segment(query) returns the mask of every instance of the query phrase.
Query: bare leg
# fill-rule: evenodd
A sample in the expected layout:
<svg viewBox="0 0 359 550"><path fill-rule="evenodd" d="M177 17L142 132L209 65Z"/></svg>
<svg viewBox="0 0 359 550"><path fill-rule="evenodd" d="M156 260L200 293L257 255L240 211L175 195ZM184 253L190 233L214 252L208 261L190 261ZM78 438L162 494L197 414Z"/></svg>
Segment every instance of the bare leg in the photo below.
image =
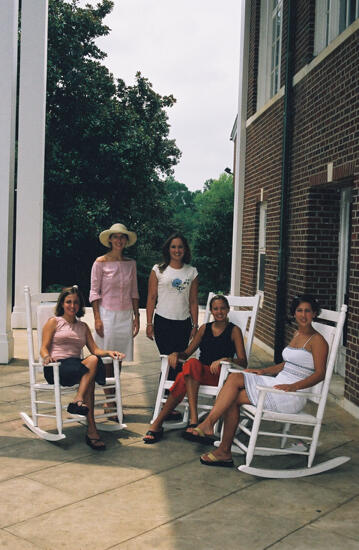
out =
<svg viewBox="0 0 359 550"><path fill-rule="evenodd" d="M96 356L91 355L81 362L90 370L83 375L80 381L76 396L75 397L74 402L81 401L89 407L89 405L86 401L88 389L91 383L93 382L96 375L97 367L98 360Z"/></svg>
<svg viewBox="0 0 359 550"><path fill-rule="evenodd" d="M198 392L200 383L189 375L185 375L184 378L186 385L187 395L189 404L190 416L190 424L198 424L198 410L197 412Z"/></svg>
<svg viewBox="0 0 359 550"><path fill-rule="evenodd" d="M246 392L243 390L244 386L244 376L240 373L231 373L219 394L213 407L208 416L198 427L207 435L213 435L213 427L219 418L224 415L227 410L234 404L236 403L240 393L244 391L242 398L243 399L242 403L246 403L250 404Z"/></svg>
<svg viewBox="0 0 359 550"><path fill-rule="evenodd" d="M159 414L155 420L150 426L149 430L156 432L160 431L163 423L166 417L177 405L182 399L181 397L174 397L170 391L167 400ZM144 439L154 439L154 437L150 435L146 435Z"/></svg>
<svg viewBox="0 0 359 550"><path fill-rule="evenodd" d="M232 403L223 416L224 423L222 439L218 448L210 452L219 460L227 460L232 458L231 449L232 444L240 418L240 405L249 403L248 397L244 388L239 394L236 402ZM203 455L204 460L210 460L207 455Z"/></svg>
<svg viewBox="0 0 359 550"><path fill-rule="evenodd" d="M88 388L85 397L86 402L89 408L89 411L87 417L88 426L87 430L87 434L90 439L92 444L96 447L105 447L104 443L101 439L96 427L94 415L94 398L95 382L93 379Z"/></svg>

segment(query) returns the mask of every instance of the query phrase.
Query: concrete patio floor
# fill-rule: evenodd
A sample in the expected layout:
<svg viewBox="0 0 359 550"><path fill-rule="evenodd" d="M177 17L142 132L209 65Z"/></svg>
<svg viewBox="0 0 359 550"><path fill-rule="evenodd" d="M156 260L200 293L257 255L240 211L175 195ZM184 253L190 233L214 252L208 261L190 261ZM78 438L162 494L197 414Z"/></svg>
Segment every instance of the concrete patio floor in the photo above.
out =
<svg viewBox="0 0 359 550"><path fill-rule="evenodd" d="M29 409L28 374L25 330L15 330L16 357L11 364L0 366L0 446L1 464L0 547L15 550L57 549L96 550L114 549L129 550L218 550L262 550L270 548L275 550L326 549L330 548L352 550L359 548L359 422L343 410L333 399L328 403L317 462L339 455L351 455L351 461L328 473L295 480L265 480L240 473L237 469L209 468L201 465L198 457L209 448L184 441L177 430L166 432L163 441L155 445L146 445L141 441L152 412L159 372L156 348L141 331L136 340L135 361L124 366L122 375L124 408L128 430L102 434L107 446L107 452L97 454L84 443L85 428L77 424L65 429L66 439L57 443L50 443L39 439L23 425L18 412ZM252 365L269 364L271 358L254 346ZM273 465L273 458L261 458L269 467ZM243 463L243 457L235 457L236 466Z"/></svg>

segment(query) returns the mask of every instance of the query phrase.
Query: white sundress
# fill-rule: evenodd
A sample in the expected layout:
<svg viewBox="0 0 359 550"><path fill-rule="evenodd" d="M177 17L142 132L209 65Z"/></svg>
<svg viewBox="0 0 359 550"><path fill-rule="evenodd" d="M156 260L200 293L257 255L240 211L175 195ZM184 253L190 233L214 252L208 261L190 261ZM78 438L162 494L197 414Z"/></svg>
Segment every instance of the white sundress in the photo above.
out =
<svg viewBox="0 0 359 550"><path fill-rule="evenodd" d="M274 377L243 372L245 387L250 402L255 406L258 402L259 392L255 386L259 385L272 387L281 384L291 384L308 377L314 373L314 363L312 353L304 348L295 348L287 346L283 351L282 357L285 362L283 370L278 375ZM294 414L300 412L305 406L307 399L299 395L295 396L282 394L271 393L267 393L264 402L264 409L277 412L290 413ZM303 390L298 390L298 394L302 391L308 391L308 389Z"/></svg>

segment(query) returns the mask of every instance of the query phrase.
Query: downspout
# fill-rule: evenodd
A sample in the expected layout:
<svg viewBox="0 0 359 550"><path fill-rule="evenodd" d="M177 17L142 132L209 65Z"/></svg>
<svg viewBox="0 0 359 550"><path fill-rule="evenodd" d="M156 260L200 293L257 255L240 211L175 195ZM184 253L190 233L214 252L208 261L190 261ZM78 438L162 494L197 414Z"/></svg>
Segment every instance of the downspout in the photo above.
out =
<svg viewBox="0 0 359 550"><path fill-rule="evenodd" d="M295 23L296 7L296 0L288 0L286 54L285 81L284 109L283 120L282 162L281 175L280 231L279 240L277 286L274 355L274 361L279 364L282 360L282 352L285 342L285 330L287 287L288 241L288 210L290 187L291 163L291 158L293 131L293 86L294 64Z"/></svg>

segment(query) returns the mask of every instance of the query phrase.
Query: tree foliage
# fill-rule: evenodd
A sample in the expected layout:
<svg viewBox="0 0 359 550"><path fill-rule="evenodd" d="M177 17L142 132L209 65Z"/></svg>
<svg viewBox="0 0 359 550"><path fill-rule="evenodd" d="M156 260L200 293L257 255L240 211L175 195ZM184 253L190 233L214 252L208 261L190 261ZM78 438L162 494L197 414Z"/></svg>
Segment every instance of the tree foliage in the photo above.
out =
<svg viewBox="0 0 359 550"><path fill-rule="evenodd" d="M197 191L193 192L188 189L186 185L175 180L174 177L170 176L165 181L168 198L171 205L171 217L170 222L174 231L178 231L184 234L188 241L192 243L193 233L195 229L197 210L195 202L195 198L201 191Z"/></svg>
<svg viewBox="0 0 359 550"><path fill-rule="evenodd" d="M232 176L224 173L217 179L210 179L204 182L202 191L191 192L184 184L178 182L172 177L167 178L166 186L169 199L173 206L170 222L174 230L181 231L191 244L193 263L199 271L200 289L200 303L205 303L209 291L229 293L230 285L232 241L233 207L233 183Z"/></svg>
<svg viewBox="0 0 359 550"><path fill-rule="evenodd" d="M87 293L89 287L91 266L95 258L104 251L98 240L98 233L116 222L124 223L138 234L138 241L128 252L137 259L141 307L145 305L148 278L152 265L159 261L162 244L172 231L182 231L191 244L194 264L199 269L201 296L203 302L209 290L228 291L230 276L233 200L232 178L224 173L218 180L210 179L204 183L203 191L192 192L182 183L176 181L172 175L173 167L181 156L174 140L170 139L167 111L176 102L172 95L161 96L154 91L148 79L137 73L135 84L128 87L122 79L115 80L103 63L105 55L96 44L96 38L107 35L110 31L102 21L114 6L111 0L99 0L96 7L79 8L78 0L49 0L48 66L45 183L43 288L47 289L77 283Z"/></svg>
<svg viewBox="0 0 359 550"><path fill-rule="evenodd" d="M200 285L200 299L204 303L209 291L228 293L230 288L232 242L233 210L233 185L232 176L223 173L218 180L207 180L203 193L196 195L195 202L197 213L197 222L193 236L193 249L194 263L199 271Z"/></svg>
<svg viewBox="0 0 359 550"><path fill-rule="evenodd" d="M49 0L48 74L45 177L44 254L43 287L48 287L57 283L61 285L77 282L86 292L89 285L89 275L92 262L103 250L98 241L98 233L118 221L126 224L139 235L138 244L132 252L146 264L150 264L171 229L169 203L164 179L169 176L180 155L174 140L169 139L169 126L166 110L175 103L173 96L161 96L154 91L150 82L138 72L134 86L128 86L120 79L116 81L102 62L106 55L96 46L95 38L108 34L109 30L103 23L104 18L111 10L114 4L109 0L100 0L96 7L79 8L78 1Z"/></svg>

